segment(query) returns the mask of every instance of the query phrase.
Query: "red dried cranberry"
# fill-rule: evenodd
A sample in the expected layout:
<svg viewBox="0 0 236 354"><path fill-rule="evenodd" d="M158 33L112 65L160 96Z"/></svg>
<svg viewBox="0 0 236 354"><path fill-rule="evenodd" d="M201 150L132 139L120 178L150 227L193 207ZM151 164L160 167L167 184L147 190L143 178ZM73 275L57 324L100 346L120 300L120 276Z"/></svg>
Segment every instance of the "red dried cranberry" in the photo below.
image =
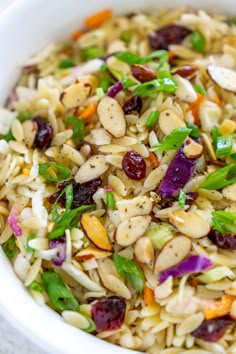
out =
<svg viewBox="0 0 236 354"><path fill-rule="evenodd" d="M133 96L128 100L127 100L123 106L123 110L125 114L140 113L142 108L142 101L140 97L136 95L134 96Z"/></svg>
<svg viewBox="0 0 236 354"><path fill-rule="evenodd" d="M144 178L146 173L146 164L142 156L137 153L138 152L131 150L133 151L128 151L125 155L122 161L122 167L127 177L128 177L133 180L140 180Z"/></svg>
<svg viewBox="0 0 236 354"><path fill-rule="evenodd" d="M32 119L37 125L38 128L34 142L35 147L41 149L45 147L48 147L52 139L53 135L53 129L47 120L39 116L37 116Z"/></svg>
<svg viewBox="0 0 236 354"><path fill-rule="evenodd" d="M126 307L125 302L121 298L113 296L113 297L106 298L99 300L94 304L92 306L92 317L96 325L96 331L99 332L118 329L122 326L124 319Z"/></svg>
<svg viewBox="0 0 236 354"><path fill-rule="evenodd" d="M62 190L68 185L72 183L73 191L73 200L71 208L73 209L78 207L82 205L89 205L94 204L93 195L97 190L98 188L102 183L101 179L100 178L81 184L77 183L73 180L63 182L57 187L59 187L59 191L51 196L48 201L53 204L61 193ZM66 197L64 193L59 200L60 203L64 208L66 204Z"/></svg>
<svg viewBox="0 0 236 354"><path fill-rule="evenodd" d="M181 43L184 39L186 37L190 34L191 34L191 30L183 26L177 25L169 25L157 30L149 35L148 37L151 48L155 50L163 49L164 50L168 50L168 46L172 44L177 44Z"/></svg>
<svg viewBox="0 0 236 354"><path fill-rule="evenodd" d="M228 316L223 316L225 317L220 317L209 320L205 320L197 329L192 332L191 333L192 336L196 337L205 341L211 342L215 342L219 340L225 333L227 329L230 325L234 323L234 320L232 319Z"/></svg>
<svg viewBox="0 0 236 354"><path fill-rule="evenodd" d="M220 248L223 249L229 249L236 250L236 237L229 235L223 235L221 234L217 231L212 229L207 236L212 242Z"/></svg>

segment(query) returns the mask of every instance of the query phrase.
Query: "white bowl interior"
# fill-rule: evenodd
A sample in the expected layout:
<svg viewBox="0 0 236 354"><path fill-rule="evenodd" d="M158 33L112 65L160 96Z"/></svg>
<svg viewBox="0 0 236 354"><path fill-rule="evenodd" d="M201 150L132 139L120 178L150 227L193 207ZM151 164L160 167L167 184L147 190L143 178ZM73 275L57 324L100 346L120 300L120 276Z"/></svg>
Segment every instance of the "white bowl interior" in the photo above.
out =
<svg viewBox="0 0 236 354"><path fill-rule="evenodd" d="M200 0L196 1L184 0L149 0L145 1L131 0L122 0L118 1L110 0L89 0L85 2L81 0L52 0L45 2L38 0L18 0L1 16L0 27L0 45L1 51L0 70L1 74L0 87L0 103L2 104L16 81L19 71L18 67L25 59L51 42L65 38L69 35L72 30L80 27L83 18L97 10L107 7L112 8L117 13L123 13L140 9L150 11L154 7L176 7L182 5L186 5L230 14L235 5L233 0L218 1L212 0ZM75 328L66 324L58 315L45 306L41 308L34 302L14 273L8 261L2 251L0 251L0 267L1 271L0 280L0 310L12 324L20 330L33 341L51 353L65 353L69 354L81 352L85 354L91 354L99 350L106 354L127 352L123 349L111 345Z"/></svg>

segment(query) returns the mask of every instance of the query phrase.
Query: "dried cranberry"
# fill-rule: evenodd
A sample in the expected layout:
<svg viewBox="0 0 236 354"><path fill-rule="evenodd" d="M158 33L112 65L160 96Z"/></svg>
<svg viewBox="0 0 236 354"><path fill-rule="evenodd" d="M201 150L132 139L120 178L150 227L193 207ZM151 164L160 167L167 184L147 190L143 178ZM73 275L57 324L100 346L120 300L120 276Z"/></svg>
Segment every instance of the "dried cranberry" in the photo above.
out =
<svg viewBox="0 0 236 354"><path fill-rule="evenodd" d="M52 139L53 133L53 129L47 120L39 116L37 116L32 119L37 125L38 129L35 138L34 143L35 147L41 149L48 146L50 143Z"/></svg>
<svg viewBox="0 0 236 354"><path fill-rule="evenodd" d="M96 331L99 332L110 330L119 329L123 323L125 314L126 306L125 302L121 298L113 296L113 297L106 298L99 300L94 304L92 306L92 317L96 325Z"/></svg>
<svg viewBox="0 0 236 354"><path fill-rule="evenodd" d="M55 248L57 249L57 253L56 257L52 259L52 263L57 266L61 266L65 260L66 258L66 240L64 236L54 239L49 241L49 246L51 249Z"/></svg>
<svg viewBox="0 0 236 354"><path fill-rule="evenodd" d="M168 50L168 46L172 44L177 44L181 43L184 39L184 38L190 34L191 34L191 30L183 26L177 25L169 25L157 30L149 35L149 37L148 37L151 48L155 50L163 49L164 50Z"/></svg>
<svg viewBox="0 0 236 354"><path fill-rule="evenodd" d="M212 242L220 248L223 249L229 249L236 250L236 237L229 235L223 235L221 234L217 231L213 229L211 229L211 230L207 236Z"/></svg>
<svg viewBox="0 0 236 354"><path fill-rule="evenodd" d="M125 114L140 113L142 108L142 101L140 97L136 95L134 96L133 96L128 100L127 100L123 106L123 110Z"/></svg>
<svg viewBox="0 0 236 354"><path fill-rule="evenodd" d="M122 161L122 167L127 177L128 177L133 180L140 180L144 178L146 173L146 164L142 156L137 153L138 152L131 150L133 151L128 151L125 155Z"/></svg>
<svg viewBox="0 0 236 354"><path fill-rule="evenodd" d="M78 207L82 205L87 205L94 204L93 195L97 190L98 188L102 183L101 179L100 178L81 184L77 183L73 180L74 181L66 181L60 184L59 185L59 191L51 196L49 199L49 203L54 203L60 194L61 192L67 185L72 183L73 191L73 200L71 208L73 209ZM64 193L59 200L59 201L64 208L66 204L66 197Z"/></svg>
<svg viewBox="0 0 236 354"><path fill-rule="evenodd" d="M228 316L224 316L224 317L215 318L210 320L205 320L197 329L192 332L191 333L192 336L196 337L205 341L211 342L215 342L219 340L225 333L228 327L229 326L234 323L234 320L232 319Z"/></svg>
<svg viewBox="0 0 236 354"><path fill-rule="evenodd" d="M156 70L143 65L133 64L135 65L131 65L131 71L133 75L136 79L142 83L156 79L157 75L157 71Z"/></svg>

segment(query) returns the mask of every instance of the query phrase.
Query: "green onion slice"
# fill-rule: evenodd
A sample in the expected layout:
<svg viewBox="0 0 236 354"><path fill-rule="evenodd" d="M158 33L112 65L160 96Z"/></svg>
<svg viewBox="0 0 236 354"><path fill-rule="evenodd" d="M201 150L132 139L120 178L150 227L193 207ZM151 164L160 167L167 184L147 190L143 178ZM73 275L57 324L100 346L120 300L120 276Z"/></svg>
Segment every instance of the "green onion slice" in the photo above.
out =
<svg viewBox="0 0 236 354"><path fill-rule="evenodd" d="M167 51L163 50L157 50L146 56L144 56L142 57L137 55L130 51L125 51L115 54L115 57L129 65L140 64L144 64L149 62L155 59L163 59L165 56L165 60L168 54Z"/></svg>
<svg viewBox="0 0 236 354"><path fill-rule="evenodd" d="M17 250L17 248L14 236L11 236L7 241L2 244L2 247L5 254L10 260L14 258Z"/></svg>
<svg viewBox="0 0 236 354"><path fill-rule="evenodd" d="M143 97L151 95L158 92L174 93L176 91L177 87L176 81L174 79L169 72L163 71L162 71L158 73L157 79L152 80L139 85L135 88L134 93L139 96Z"/></svg>
<svg viewBox="0 0 236 354"><path fill-rule="evenodd" d="M204 88L204 87L199 84L195 84L194 86L195 90L203 96L206 96L207 94Z"/></svg>
<svg viewBox="0 0 236 354"><path fill-rule="evenodd" d="M204 51L206 43L206 41L204 37L199 31L195 30L194 32L193 30L190 41L194 50L195 50L199 53L202 53Z"/></svg>
<svg viewBox="0 0 236 354"><path fill-rule="evenodd" d="M29 289L34 290L32 291L42 292L43 288L42 287L37 281L33 281L29 286Z"/></svg>
<svg viewBox="0 0 236 354"><path fill-rule="evenodd" d="M106 52L101 48L99 48L95 46L91 46L89 47L83 48L81 51L81 59L85 61L85 60L92 59L100 58L106 55Z"/></svg>
<svg viewBox="0 0 236 354"><path fill-rule="evenodd" d="M132 32L128 30L125 30L121 32L120 35L120 40L121 40L126 43L129 44L131 42L132 38Z"/></svg>
<svg viewBox="0 0 236 354"><path fill-rule="evenodd" d="M151 112L145 124L147 127L151 127L155 125L159 117L160 113L161 112L157 111L155 112Z"/></svg>
<svg viewBox="0 0 236 354"><path fill-rule="evenodd" d="M53 182L60 182L65 180L71 177L71 171L66 167L60 164L56 163L44 163L39 165L39 174L43 177L48 181Z"/></svg>
<svg viewBox="0 0 236 354"><path fill-rule="evenodd" d="M178 202L178 203L181 208L184 208L186 202L186 198L187 198L186 194L182 188L179 193Z"/></svg>
<svg viewBox="0 0 236 354"><path fill-rule="evenodd" d="M236 234L236 214L229 212L218 210L220 211L216 211L212 212L212 222L214 229L223 234L231 233Z"/></svg>
<svg viewBox="0 0 236 354"><path fill-rule="evenodd" d="M190 136L194 138L199 138L200 136L199 128L194 124L188 123L186 123L187 128L191 129Z"/></svg>
<svg viewBox="0 0 236 354"><path fill-rule="evenodd" d="M190 133L191 131L191 129L185 128L176 128L167 136L160 142L159 143L152 146L152 147L148 150L153 152L160 151L164 151L175 150L179 148Z"/></svg>
<svg viewBox="0 0 236 354"><path fill-rule="evenodd" d="M107 193L106 191L106 201L107 207L113 210L115 210L115 200L114 195L113 193L108 191Z"/></svg>
<svg viewBox="0 0 236 354"><path fill-rule="evenodd" d="M214 190L221 189L236 182L236 164L234 163L219 169L216 171L208 175L206 179L200 187L206 189L210 190Z"/></svg>
<svg viewBox="0 0 236 354"><path fill-rule="evenodd" d="M33 234L30 234L27 238L26 245L26 249L27 253L28 253L32 255L34 255L35 250L31 247L29 245L29 241L36 238L36 236L33 232Z"/></svg>
<svg viewBox="0 0 236 354"><path fill-rule="evenodd" d="M216 154L217 158L220 157L227 155L228 155L231 153L233 145L233 139L232 135L227 135L225 136L221 136L217 138L216 145Z"/></svg>
<svg viewBox="0 0 236 354"><path fill-rule="evenodd" d="M60 61L58 68L61 69L67 69L72 67L76 64L74 64L74 60L70 58L66 58L68 59L64 59Z"/></svg>

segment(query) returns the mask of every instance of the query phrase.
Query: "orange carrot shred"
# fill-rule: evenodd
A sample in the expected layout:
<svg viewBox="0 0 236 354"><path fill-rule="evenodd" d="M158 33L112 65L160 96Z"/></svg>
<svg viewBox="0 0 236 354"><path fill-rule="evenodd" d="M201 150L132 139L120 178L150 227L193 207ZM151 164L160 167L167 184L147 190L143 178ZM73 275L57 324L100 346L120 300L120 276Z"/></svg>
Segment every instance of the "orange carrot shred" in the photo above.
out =
<svg viewBox="0 0 236 354"><path fill-rule="evenodd" d="M154 292L154 291L147 286L144 286L144 301L146 305L150 306L154 304L155 303Z"/></svg>
<svg viewBox="0 0 236 354"><path fill-rule="evenodd" d="M214 102L215 103L220 106L221 106L221 102L220 98L216 95L213 100Z"/></svg>
<svg viewBox="0 0 236 354"><path fill-rule="evenodd" d="M204 98L205 97L200 94L197 94L198 96L196 100L192 103L190 104L189 109L191 112L192 110L192 114L195 120L195 124L198 120L199 110L200 106L202 103Z"/></svg>
<svg viewBox="0 0 236 354"><path fill-rule="evenodd" d="M86 18L84 22L85 26L91 29L93 29L99 27L111 17L112 13L110 9L105 9L101 11L91 15Z"/></svg>
<svg viewBox="0 0 236 354"><path fill-rule="evenodd" d="M80 113L78 115L86 121L88 121L96 112L97 105L94 103L92 103L87 107Z"/></svg>
<svg viewBox="0 0 236 354"><path fill-rule="evenodd" d="M212 304L205 306L203 310L204 316L207 320L222 316L227 315L230 311L232 304L236 299L236 297L235 296L225 295L223 296L222 296L221 300L217 301Z"/></svg>
<svg viewBox="0 0 236 354"><path fill-rule="evenodd" d="M80 30L76 30L76 31L72 33L72 39L75 41L79 39L84 33L84 32Z"/></svg>
<svg viewBox="0 0 236 354"><path fill-rule="evenodd" d="M159 166L159 162L156 156L153 152L149 152L149 160L153 168L157 168Z"/></svg>

